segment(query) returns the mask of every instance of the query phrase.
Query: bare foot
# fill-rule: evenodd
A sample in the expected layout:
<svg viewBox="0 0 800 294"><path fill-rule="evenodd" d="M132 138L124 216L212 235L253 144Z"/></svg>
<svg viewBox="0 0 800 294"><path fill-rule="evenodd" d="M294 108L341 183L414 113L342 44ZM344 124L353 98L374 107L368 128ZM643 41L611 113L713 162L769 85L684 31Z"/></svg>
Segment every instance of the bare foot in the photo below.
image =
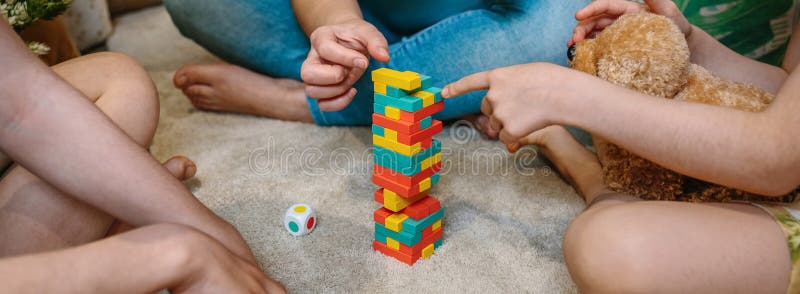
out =
<svg viewBox="0 0 800 294"><path fill-rule="evenodd" d="M163 163L163 166L176 178L181 181L187 180L191 178L196 174L197 168L193 161L186 157L182 156L174 156Z"/></svg>
<svg viewBox="0 0 800 294"><path fill-rule="evenodd" d="M196 174L197 168L193 161L186 157L182 156L174 156L166 161L162 164L170 173L170 174L182 182L191 178ZM122 233L133 229L134 227L126 223L119 220L115 220L110 227L105 236L110 236Z"/></svg>
<svg viewBox="0 0 800 294"><path fill-rule="evenodd" d="M603 181L602 168L596 155L591 152L574 139L572 135L562 126L551 126L524 137L519 144L508 147L511 152L518 150L520 146L529 144L538 145L540 150L555 166L563 178L567 181L583 196L587 203L591 203L597 197L611 192Z"/></svg>
<svg viewBox="0 0 800 294"><path fill-rule="evenodd" d="M279 119L294 121L313 122L305 94L303 83L292 79L275 79L246 69L235 65L222 63L209 65L185 65L176 71L173 81L176 87L180 88L196 108L206 110L241 113L263 116Z"/></svg>

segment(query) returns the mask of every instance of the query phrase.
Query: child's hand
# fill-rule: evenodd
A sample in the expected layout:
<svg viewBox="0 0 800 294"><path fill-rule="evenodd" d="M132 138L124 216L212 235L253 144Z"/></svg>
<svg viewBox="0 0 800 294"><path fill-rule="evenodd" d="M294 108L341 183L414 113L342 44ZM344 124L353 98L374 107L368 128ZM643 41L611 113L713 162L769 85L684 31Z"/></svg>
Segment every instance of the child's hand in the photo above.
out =
<svg viewBox="0 0 800 294"><path fill-rule="evenodd" d="M481 112L489 117L491 129L499 131L499 139L509 147L514 146L522 138L553 123L555 119L563 117L561 113L568 113L565 106L574 101L579 101L584 89L592 90L597 83L591 76L556 65L545 63L533 63L507 67L474 74L463 78L445 87L442 92L443 97L448 98L479 90L488 90L481 104Z"/></svg>
<svg viewBox="0 0 800 294"><path fill-rule="evenodd" d="M690 34L692 30L692 26L678 8L675 3L669 0L645 0L645 5L625 0L599 0L591 3L576 13L576 19L580 22L574 30L572 38L568 42L568 47L595 34L611 24L619 17L625 14L648 11L657 14L670 18L681 30L687 38Z"/></svg>
<svg viewBox="0 0 800 294"><path fill-rule="evenodd" d="M354 19L338 24L319 27L310 36L311 48L307 58L301 67L301 76L306 85L306 91L308 96L319 100L319 108L324 111L334 111L343 109L350 103L357 92L352 86L362 75L368 66L370 56L382 62L389 62L388 43L384 36L371 24L361 19Z"/></svg>

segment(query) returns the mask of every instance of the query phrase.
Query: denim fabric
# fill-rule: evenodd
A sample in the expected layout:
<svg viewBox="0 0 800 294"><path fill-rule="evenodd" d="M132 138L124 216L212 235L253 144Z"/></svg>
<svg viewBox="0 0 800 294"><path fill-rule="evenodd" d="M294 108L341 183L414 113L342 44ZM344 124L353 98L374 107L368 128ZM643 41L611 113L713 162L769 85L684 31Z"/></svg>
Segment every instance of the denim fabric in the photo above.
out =
<svg viewBox="0 0 800 294"><path fill-rule="evenodd" d="M591 1L587 0L521 0L513 1L449 0L365 0L360 2L366 20L374 24L389 40L391 61L386 65L372 60L369 70L384 67L417 72L434 77L434 85L442 86L471 73L516 64L538 61L566 64L566 43L575 24L574 13ZM183 34L227 61L270 76L300 79L300 69L309 49L308 39L298 24L288 0L164 0L165 4L175 24ZM370 125L373 105L372 90L369 74L365 74L355 85L358 93L352 102L343 110L334 112L320 112L315 99L308 99L314 120L321 125ZM483 93L478 92L447 100L443 111L436 115L436 119L449 119L478 112Z"/></svg>

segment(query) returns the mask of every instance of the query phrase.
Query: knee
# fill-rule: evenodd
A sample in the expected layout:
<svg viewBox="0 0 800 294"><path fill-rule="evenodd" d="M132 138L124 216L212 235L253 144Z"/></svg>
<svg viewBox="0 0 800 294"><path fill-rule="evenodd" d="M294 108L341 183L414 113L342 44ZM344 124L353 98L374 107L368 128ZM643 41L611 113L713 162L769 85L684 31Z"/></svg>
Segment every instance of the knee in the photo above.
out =
<svg viewBox="0 0 800 294"><path fill-rule="evenodd" d="M639 214L626 203L614 206L589 210L578 217L569 227L565 235L563 245L564 254L568 269L573 279L582 291L589 293L644 293L653 292L649 285L655 285L651 281L653 271L649 270L652 265L657 253L651 248L658 245L648 241L651 235L646 228L646 217Z"/></svg>
<svg viewBox="0 0 800 294"><path fill-rule="evenodd" d="M142 147L149 147L155 134L159 118L160 104L157 90L147 71L133 59L121 53L109 52L102 52L86 56L94 70L106 78L107 84L103 86L102 102L98 100L98 106L105 111L121 112L120 117L111 117L128 135Z"/></svg>

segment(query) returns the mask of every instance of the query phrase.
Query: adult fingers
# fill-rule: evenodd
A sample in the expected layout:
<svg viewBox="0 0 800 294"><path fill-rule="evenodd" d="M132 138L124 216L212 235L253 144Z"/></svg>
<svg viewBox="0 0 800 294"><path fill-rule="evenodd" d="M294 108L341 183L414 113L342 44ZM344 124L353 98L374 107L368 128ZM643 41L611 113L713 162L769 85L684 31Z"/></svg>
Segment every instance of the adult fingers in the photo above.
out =
<svg viewBox="0 0 800 294"><path fill-rule="evenodd" d="M441 94L445 98L450 98L474 91L481 90L489 89L490 85L489 72L485 70L484 72L480 72L469 75L459 80L448 85L443 89Z"/></svg>
<svg viewBox="0 0 800 294"><path fill-rule="evenodd" d="M353 99L357 92L355 88L351 88L350 90L343 94L339 96L332 98L320 100L318 102L318 106L320 110L325 111L336 111L344 109Z"/></svg>
<svg viewBox="0 0 800 294"><path fill-rule="evenodd" d="M335 33L332 32L328 33L322 33L315 35L312 39L312 47L316 50L320 57L326 61L348 67L361 68L366 69L368 65L368 58L358 51L347 47L340 44L339 40Z"/></svg>
<svg viewBox="0 0 800 294"><path fill-rule="evenodd" d="M347 75L346 79L340 83L333 85L322 86L320 85L313 85L307 84L306 89L306 94L311 97L317 99L326 99L331 98L342 95L351 89L352 87L364 73L364 70L359 68L352 68Z"/></svg>
<svg viewBox="0 0 800 294"><path fill-rule="evenodd" d="M388 51L388 42L383 34L379 31L374 26L370 25L366 25L361 29L361 33L365 43L368 51L371 56L377 60L385 63L390 61L390 57Z"/></svg>
<svg viewBox="0 0 800 294"><path fill-rule="evenodd" d="M342 82L347 76L347 72L346 68L340 65L332 64L326 62L321 59L316 50L312 48L309 52L307 59L303 63L301 67L301 78L305 83L315 85L333 85Z"/></svg>

